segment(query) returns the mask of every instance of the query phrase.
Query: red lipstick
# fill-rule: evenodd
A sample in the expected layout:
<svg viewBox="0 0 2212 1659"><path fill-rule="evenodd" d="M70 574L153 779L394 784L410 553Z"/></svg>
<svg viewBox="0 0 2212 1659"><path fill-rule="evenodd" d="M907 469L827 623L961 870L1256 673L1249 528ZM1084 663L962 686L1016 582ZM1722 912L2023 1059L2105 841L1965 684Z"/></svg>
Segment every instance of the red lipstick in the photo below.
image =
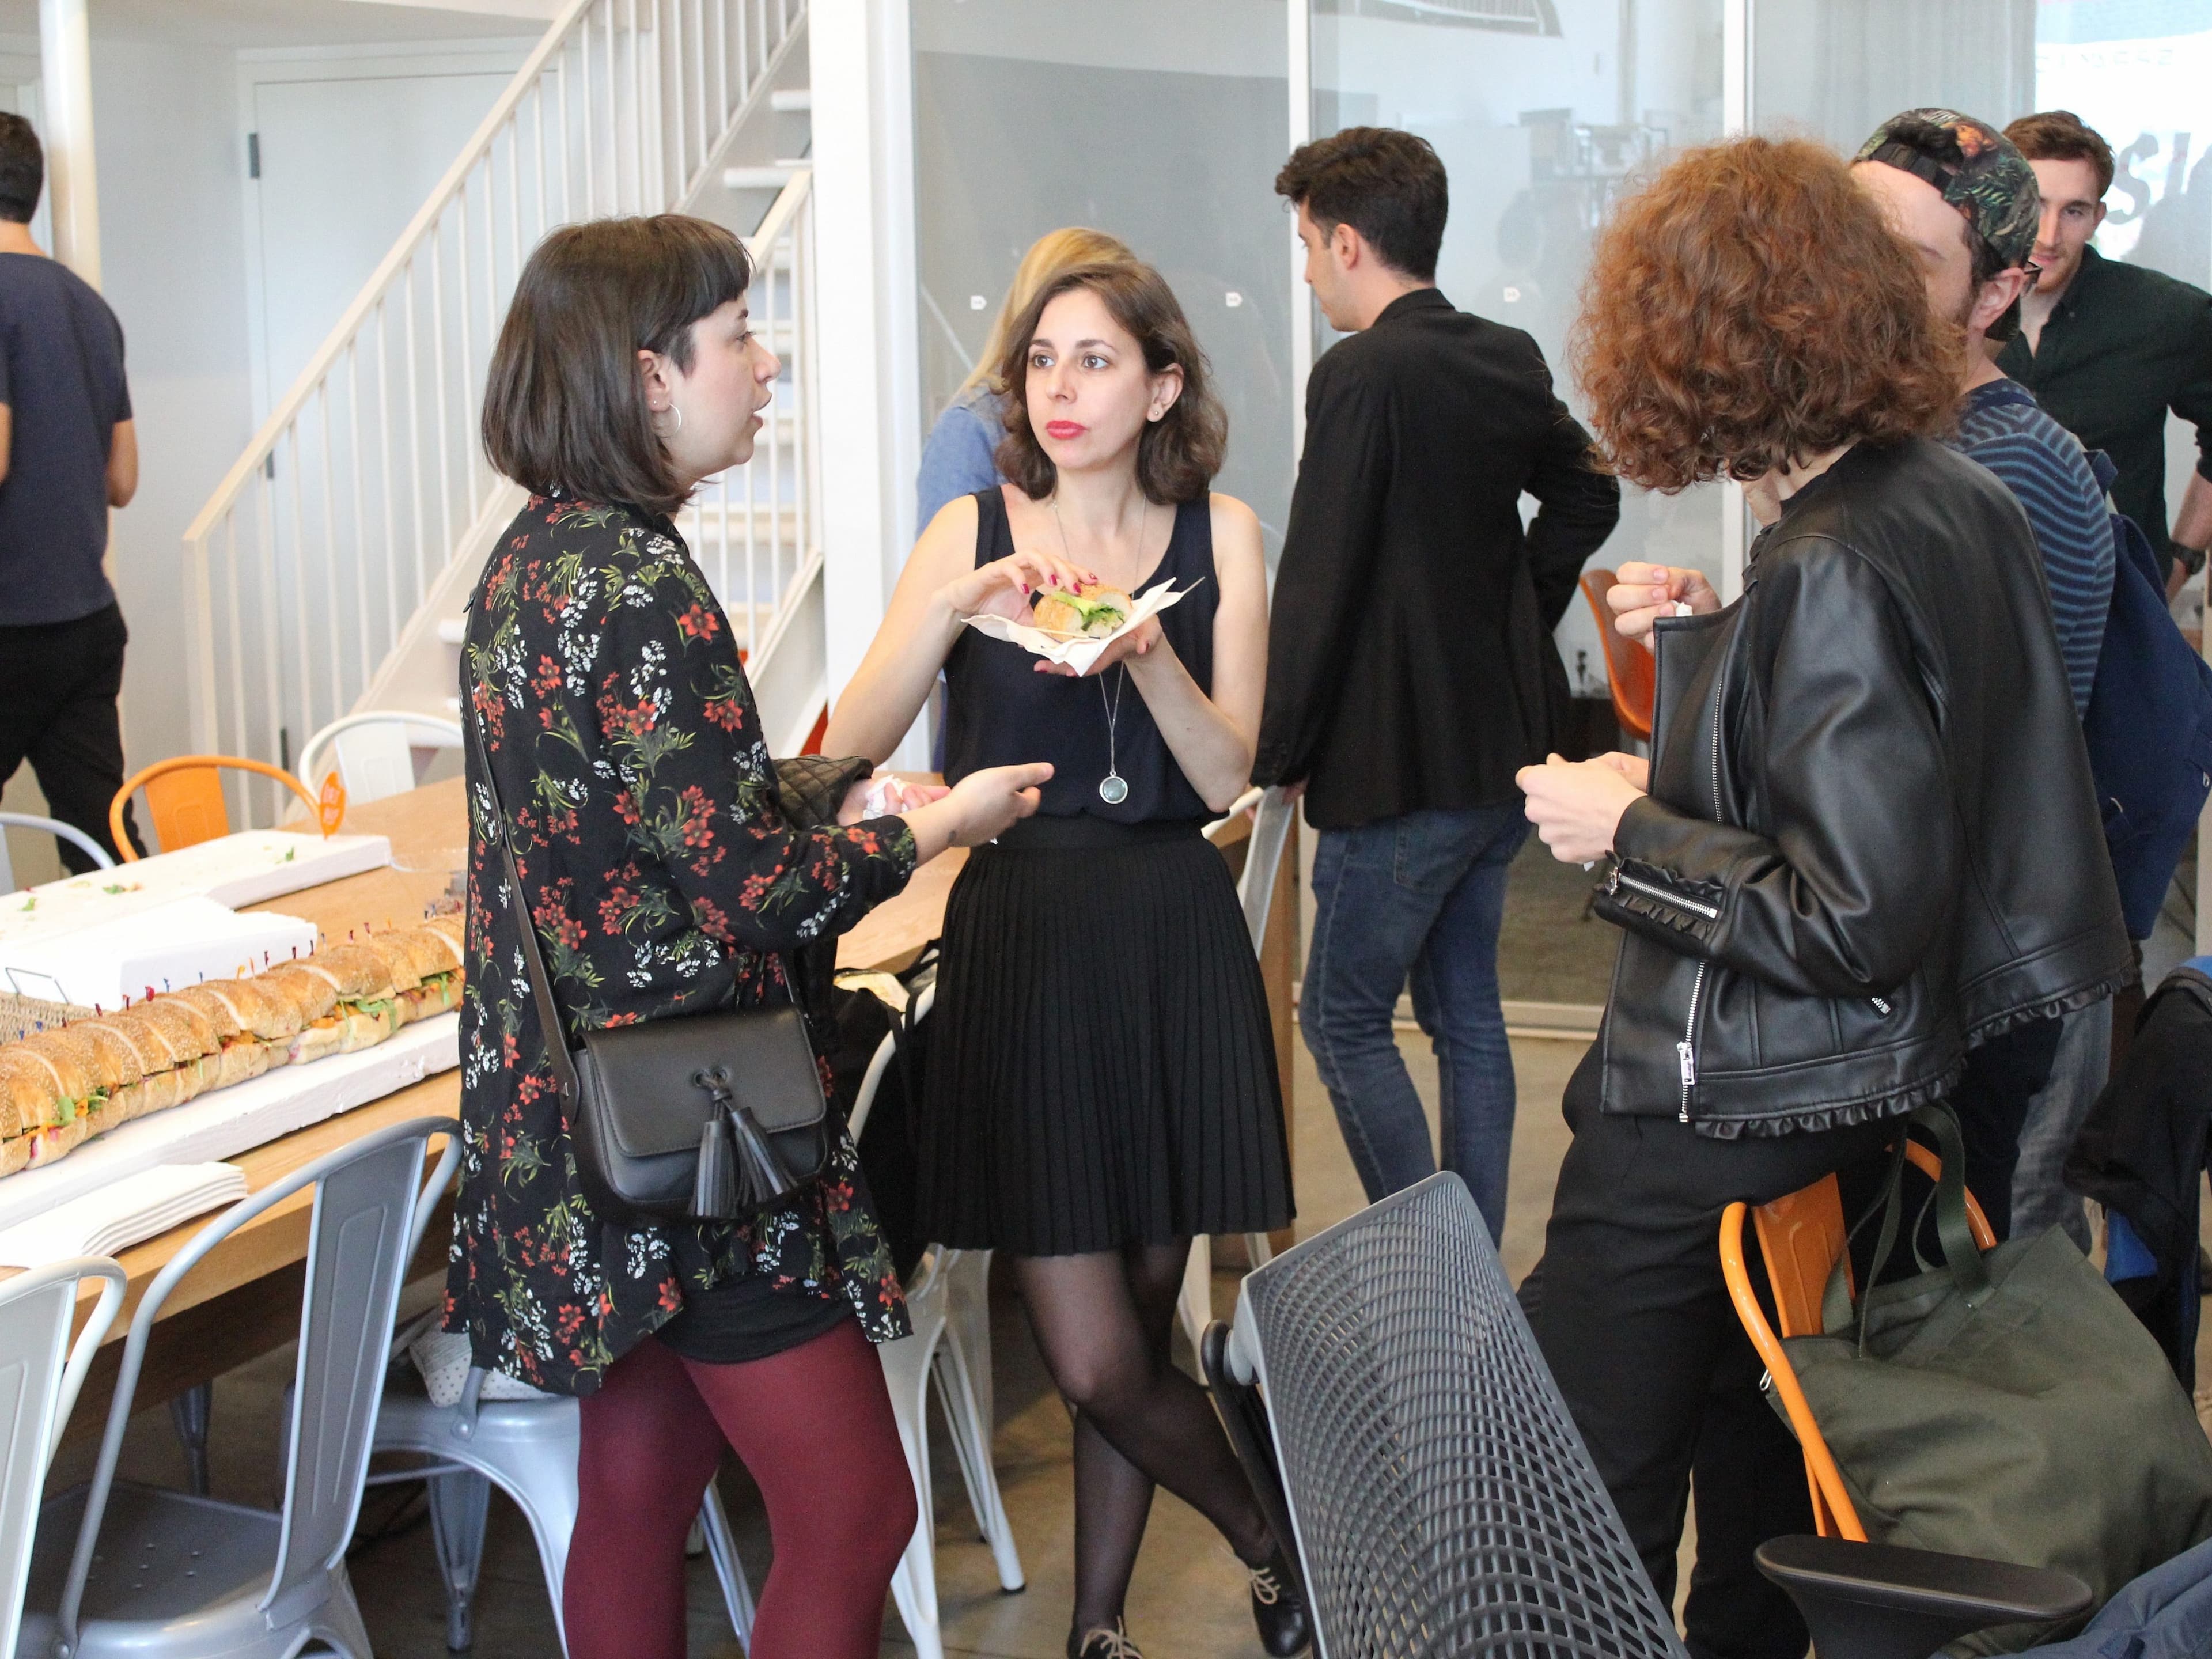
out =
<svg viewBox="0 0 2212 1659"><path fill-rule="evenodd" d="M1089 429L1085 425L1071 421L1057 420L1048 422L1045 429L1048 435L1058 441L1070 441L1082 436Z"/></svg>

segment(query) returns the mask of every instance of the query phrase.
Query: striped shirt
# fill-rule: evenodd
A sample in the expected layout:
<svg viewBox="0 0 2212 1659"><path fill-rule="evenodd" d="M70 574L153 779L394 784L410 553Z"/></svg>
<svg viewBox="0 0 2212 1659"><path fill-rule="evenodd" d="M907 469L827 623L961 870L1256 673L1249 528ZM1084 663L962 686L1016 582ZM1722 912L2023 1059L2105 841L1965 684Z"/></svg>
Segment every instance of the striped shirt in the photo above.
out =
<svg viewBox="0 0 2212 1659"><path fill-rule="evenodd" d="M2109 507L2081 442L2042 409L2032 392L2014 380L2002 379L1975 387L1965 396L1952 447L1993 472L2017 499L2028 519L2042 556L2056 631L2078 714L2086 711L2094 680L2115 580L2115 554Z"/></svg>

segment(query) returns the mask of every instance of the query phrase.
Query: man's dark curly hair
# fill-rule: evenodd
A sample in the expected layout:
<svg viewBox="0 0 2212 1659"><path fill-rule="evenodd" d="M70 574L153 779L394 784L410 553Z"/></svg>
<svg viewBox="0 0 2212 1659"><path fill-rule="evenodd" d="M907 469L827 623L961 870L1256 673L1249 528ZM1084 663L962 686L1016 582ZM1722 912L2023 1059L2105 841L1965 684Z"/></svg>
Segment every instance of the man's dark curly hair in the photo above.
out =
<svg viewBox="0 0 2212 1659"><path fill-rule="evenodd" d="M1449 210L1446 171L1429 141L1400 130L1354 126L1298 148L1276 177L1274 191L1295 205L1304 205L1310 217L1328 234L1340 223L1350 224L1389 265L1420 282L1432 282Z"/></svg>

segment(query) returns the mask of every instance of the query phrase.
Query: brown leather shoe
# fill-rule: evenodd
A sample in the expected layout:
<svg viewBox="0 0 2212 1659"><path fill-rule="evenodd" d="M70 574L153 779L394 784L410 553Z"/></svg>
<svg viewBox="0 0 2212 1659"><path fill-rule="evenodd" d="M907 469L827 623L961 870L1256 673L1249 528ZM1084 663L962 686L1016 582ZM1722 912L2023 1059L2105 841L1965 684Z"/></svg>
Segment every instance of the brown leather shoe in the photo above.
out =
<svg viewBox="0 0 2212 1659"><path fill-rule="evenodd" d="M1128 1636L1122 1620L1117 1618L1112 1627L1096 1627L1080 1633L1071 1632L1066 1646L1067 1659L1144 1659L1140 1650Z"/></svg>

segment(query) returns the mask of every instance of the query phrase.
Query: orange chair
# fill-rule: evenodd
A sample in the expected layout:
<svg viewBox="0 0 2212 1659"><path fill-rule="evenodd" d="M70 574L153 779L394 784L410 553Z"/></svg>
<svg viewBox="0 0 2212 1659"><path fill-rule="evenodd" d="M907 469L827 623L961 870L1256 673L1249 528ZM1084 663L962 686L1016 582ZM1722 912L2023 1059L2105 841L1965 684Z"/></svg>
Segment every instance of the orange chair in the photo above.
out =
<svg viewBox="0 0 2212 1659"><path fill-rule="evenodd" d="M109 815L112 836L125 863L139 858L125 832L125 813L132 794L143 786L155 836L163 852L173 852L231 832L219 769L228 768L258 774L280 781L305 803L311 821L318 817L320 804L316 794L292 774L268 763L247 758L221 756L181 756L157 763L128 778L112 802Z"/></svg>
<svg viewBox="0 0 2212 1659"><path fill-rule="evenodd" d="M1755 1229L1775 1303L1780 1338L1818 1334L1822 1330L1822 1300L1830 1273L1847 1250L1848 1240L1838 1180L1832 1173L1808 1188L1756 1207ZM1729 1204L1721 1221L1720 1246L1724 1278L1741 1322L1766 1368L1802 1449L1817 1530L1821 1536L1869 1540L1778 1334L1769 1324L1752 1285L1742 1247L1746 1203ZM1967 1218L1977 1248L1987 1251L1996 1242L1982 1211L1970 1193L1966 1196ZM1908 1139L1905 1155L1931 1181L1941 1175L1941 1160L1929 1149Z"/></svg>
<svg viewBox="0 0 2212 1659"><path fill-rule="evenodd" d="M1625 732L1638 741L1650 741L1656 686L1656 669L1653 653L1643 646L1621 636L1615 629L1605 594L1618 579L1611 569L1595 568L1583 572L1579 586L1595 617L1606 659L1611 696L1618 721Z"/></svg>

